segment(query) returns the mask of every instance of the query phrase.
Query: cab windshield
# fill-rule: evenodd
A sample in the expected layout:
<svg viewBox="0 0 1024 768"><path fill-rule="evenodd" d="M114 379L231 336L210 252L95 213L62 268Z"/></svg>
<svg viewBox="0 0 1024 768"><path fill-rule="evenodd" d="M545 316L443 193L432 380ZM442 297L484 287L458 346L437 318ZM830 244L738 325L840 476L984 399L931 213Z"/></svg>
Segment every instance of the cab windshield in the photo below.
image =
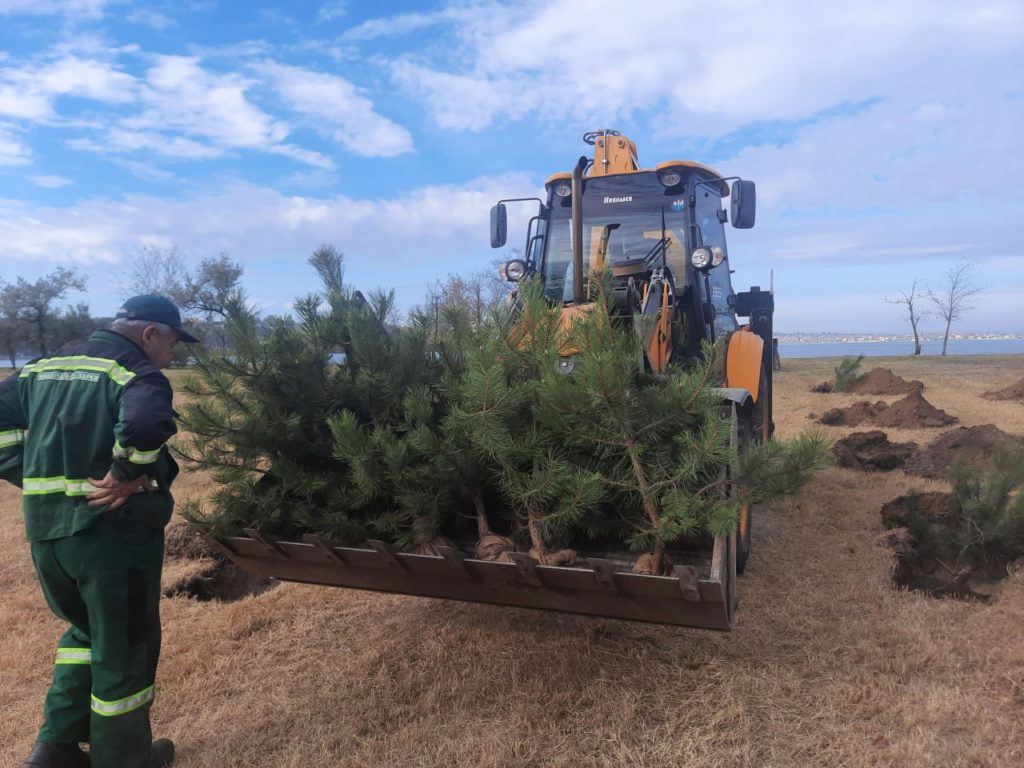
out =
<svg viewBox="0 0 1024 768"><path fill-rule="evenodd" d="M584 269L598 271L621 262L647 258L655 266L669 266L677 291L682 289L685 280L686 194L682 186L668 190L660 183L654 171L615 176L584 179L583 215L583 253ZM551 301L573 301L571 199L554 197L542 271L546 294Z"/></svg>

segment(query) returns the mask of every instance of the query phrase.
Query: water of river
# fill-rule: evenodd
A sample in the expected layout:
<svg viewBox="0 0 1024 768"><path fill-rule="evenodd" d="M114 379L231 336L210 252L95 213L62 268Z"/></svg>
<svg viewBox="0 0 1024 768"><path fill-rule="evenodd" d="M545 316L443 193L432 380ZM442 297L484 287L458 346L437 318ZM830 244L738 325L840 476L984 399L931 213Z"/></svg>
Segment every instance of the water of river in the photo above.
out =
<svg viewBox="0 0 1024 768"><path fill-rule="evenodd" d="M838 357L864 355L865 357L913 355L913 341L818 342L798 343L779 342L779 353L781 358L819 357ZM1024 354L1024 339L950 339L947 349L947 355L979 355ZM923 340L922 345L922 355L940 355L942 346L941 340Z"/></svg>

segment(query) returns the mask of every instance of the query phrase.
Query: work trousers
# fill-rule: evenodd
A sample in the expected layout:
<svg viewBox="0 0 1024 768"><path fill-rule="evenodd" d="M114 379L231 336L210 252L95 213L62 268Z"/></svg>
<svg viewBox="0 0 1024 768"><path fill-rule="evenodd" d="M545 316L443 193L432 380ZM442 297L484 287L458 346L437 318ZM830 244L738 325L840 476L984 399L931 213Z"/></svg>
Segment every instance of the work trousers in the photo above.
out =
<svg viewBox="0 0 1024 768"><path fill-rule="evenodd" d="M149 765L152 739L149 712L154 696L154 683L160 647L159 600L164 541L164 531L108 512L92 527L73 536L31 544L32 556L45 598L55 614L71 624L58 643L53 681L45 700L45 720L37 740L52 743L90 743L91 768L143 768Z"/></svg>

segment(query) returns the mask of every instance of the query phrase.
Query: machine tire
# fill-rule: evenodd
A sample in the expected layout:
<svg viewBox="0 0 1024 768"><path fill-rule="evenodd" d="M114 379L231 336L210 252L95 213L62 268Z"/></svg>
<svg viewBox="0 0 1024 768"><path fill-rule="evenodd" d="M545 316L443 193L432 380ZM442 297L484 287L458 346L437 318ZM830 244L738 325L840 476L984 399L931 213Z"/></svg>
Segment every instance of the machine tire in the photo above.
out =
<svg viewBox="0 0 1024 768"><path fill-rule="evenodd" d="M750 445L762 442L763 436L765 414L762 397L767 390L767 377L762 367L760 375L758 403L752 405L746 415L740 413L738 424L738 441L740 452L745 451ZM746 501L741 509L740 518L737 528L737 561L736 565L738 574L744 573L752 548L752 523L753 505Z"/></svg>
<svg viewBox="0 0 1024 768"><path fill-rule="evenodd" d="M741 509L736 538L736 569L738 574L743 574L751 552L752 542L752 505L748 502L744 502ZM741 453L753 442L753 425L750 418L740 415L738 422L738 443Z"/></svg>

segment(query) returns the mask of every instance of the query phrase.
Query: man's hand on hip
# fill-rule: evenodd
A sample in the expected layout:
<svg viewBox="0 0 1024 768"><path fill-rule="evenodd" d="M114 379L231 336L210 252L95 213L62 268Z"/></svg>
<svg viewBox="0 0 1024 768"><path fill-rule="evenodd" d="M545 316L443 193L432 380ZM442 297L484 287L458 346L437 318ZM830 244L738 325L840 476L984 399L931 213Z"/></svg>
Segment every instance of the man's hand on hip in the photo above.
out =
<svg viewBox="0 0 1024 768"><path fill-rule="evenodd" d="M123 505L131 496L139 490L148 491L150 487L150 478L146 475L133 480L121 481L115 478L109 471L103 479L89 479L90 484L98 489L87 496L89 506L94 507L109 505L109 509L116 509Z"/></svg>

